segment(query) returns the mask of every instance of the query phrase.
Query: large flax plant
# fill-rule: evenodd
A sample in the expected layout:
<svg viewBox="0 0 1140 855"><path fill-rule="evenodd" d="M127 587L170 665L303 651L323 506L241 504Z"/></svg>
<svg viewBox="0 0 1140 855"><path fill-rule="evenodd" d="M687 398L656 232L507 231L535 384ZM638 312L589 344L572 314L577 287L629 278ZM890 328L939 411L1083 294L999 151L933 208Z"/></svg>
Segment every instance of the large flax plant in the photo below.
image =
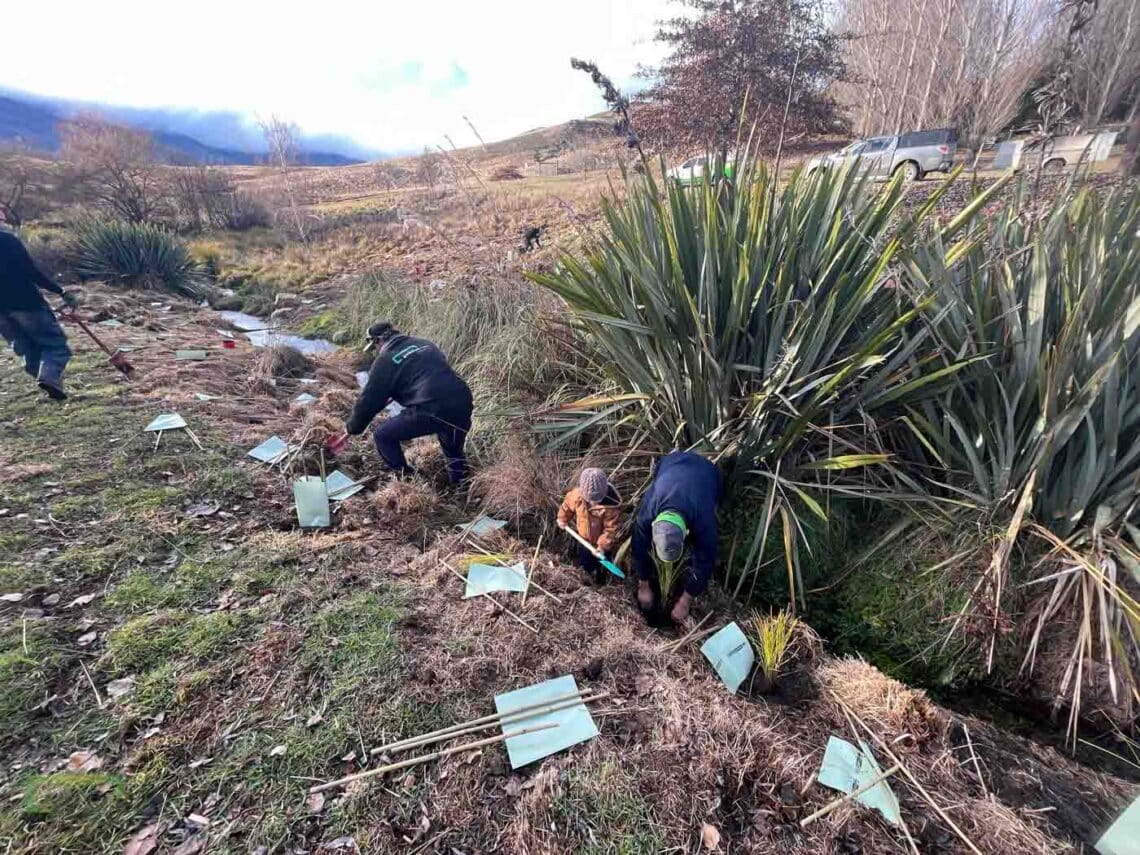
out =
<svg viewBox="0 0 1140 855"><path fill-rule="evenodd" d="M909 408L900 447L909 447L915 473L924 472L932 491L978 512L995 534L953 565L979 569L963 578L962 606L949 624L950 640L983 652L986 667L993 670L1008 637L1019 642L1023 671L1032 671L1043 648L1065 649L1055 685L1059 696L1070 700L1074 729L1083 687L1095 660L1106 670L1109 691L1119 703L1136 693L1134 668L1140 660L1140 608L1126 587L1140 577L1140 531L1136 511L1140 493L1140 364L1140 190L1134 185L1100 196L1086 189L1036 214L1024 187L985 222L975 222L953 248L936 237L924 242L908 257L906 282L927 301L924 320L944 366L975 356L937 394Z"/></svg>
<svg viewBox="0 0 1140 855"><path fill-rule="evenodd" d="M941 190L910 216L902 216L903 185L897 180L880 189L850 168L809 176L797 173L782 190L761 164L744 154L735 175L687 188L648 174L629 180L624 200L604 202L605 229L581 257L566 254L555 272L532 277L564 299L597 357L598 394L566 406L553 421L560 443L596 426L620 424L656 448L694 448L723 463L732 490L758 492L762 511L736 592L757 572L772 522L782 527L790 590L798 588L800 513L826 514L814 488L854 489L853 476L859 475L858 492L906 488L905 475L886 471L889 455L862 436L864 419L877 408L921 393L955 366L920 372L928 329L902 335L916 321L923 298L903 308L888 273L903 241L928 214ZM721 164L710 164L705 174L723 176Z"/></svg>

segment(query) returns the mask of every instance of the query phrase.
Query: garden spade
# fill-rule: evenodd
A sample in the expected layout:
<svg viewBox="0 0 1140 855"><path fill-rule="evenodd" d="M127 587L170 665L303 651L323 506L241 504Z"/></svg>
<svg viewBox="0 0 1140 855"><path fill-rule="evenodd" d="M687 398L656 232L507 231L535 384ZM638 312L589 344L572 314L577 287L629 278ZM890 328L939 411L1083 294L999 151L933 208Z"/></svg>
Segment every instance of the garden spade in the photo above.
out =
<svg viewBox="0 0 1140 855"><path fill-rule="evenodd" d="M110 364L123 374L126 378L130 379L131 374L134 370L133 366L128 362L124 353L118 350L112 351L90 328L73 309L64 309L60 315L61 319L76 323L109 357Z"/></svg>
<svg viewBox="0 0 1140 855"><path fill-rule="evenodd" d="M622 579L626 578L624 572L615 564L605 557L604 553L593 546L568 525L564 530L568 533L583 546L591 552L607 570L617 577Z"/></svg>

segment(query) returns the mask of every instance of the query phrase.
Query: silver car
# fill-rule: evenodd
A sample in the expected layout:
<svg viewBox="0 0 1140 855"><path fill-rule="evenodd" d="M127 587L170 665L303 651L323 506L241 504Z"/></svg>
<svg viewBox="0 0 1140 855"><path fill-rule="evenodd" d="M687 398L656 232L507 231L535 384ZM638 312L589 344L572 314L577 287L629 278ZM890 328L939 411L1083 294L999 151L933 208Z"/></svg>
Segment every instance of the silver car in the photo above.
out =
<svg viewBox="0 0 1140 855"><path fill-rule="evenodd" d="M953 129L940 129L877 137L853 142L838 152L809 160L806 168L808 172L857 161L861 169L865 169L872 178L886 179L901 171L907 180L921 180L928 172L947 172L952 168L957 147L957 131Z"/></svg>

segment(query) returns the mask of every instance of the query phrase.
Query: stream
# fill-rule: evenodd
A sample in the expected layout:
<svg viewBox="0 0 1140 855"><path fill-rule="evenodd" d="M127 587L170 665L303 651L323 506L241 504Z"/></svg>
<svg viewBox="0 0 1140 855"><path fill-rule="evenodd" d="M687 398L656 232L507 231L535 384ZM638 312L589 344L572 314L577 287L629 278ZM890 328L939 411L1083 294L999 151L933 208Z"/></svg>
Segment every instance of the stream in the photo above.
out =
<svg viewBox="0 0 1140 855"><path fill-rule="evenodd" d="M339 346L323 338L307 338L285 330L271 329L266 320L244 312L229 310L221 310L217 312L220 318L241 330L254 347L263 347L273 345L283 345L291 347L307 355L335 352L340 349ZM359 387L363 388L368 378L368 371L356 371L355 376Z"/></svg>

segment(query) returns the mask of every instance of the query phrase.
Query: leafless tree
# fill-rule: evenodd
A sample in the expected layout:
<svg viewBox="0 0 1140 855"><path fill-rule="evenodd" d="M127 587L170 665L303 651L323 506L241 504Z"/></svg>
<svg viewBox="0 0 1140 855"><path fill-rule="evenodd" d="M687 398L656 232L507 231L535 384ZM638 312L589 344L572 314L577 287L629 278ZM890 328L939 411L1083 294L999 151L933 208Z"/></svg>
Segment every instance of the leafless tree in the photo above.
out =
<svg viewBox="0 0 1140 855"><path fill-rule="evenodd" d="M1140 93L1140 0L1099 0L1090 20L1084 28L1072 58L1071 80L1073 98L1079 111L1082 125L1088 129L1115 115L1120 116L1126 109L1126 101L1130 95L1134 106Z"/></svg>
<svg viewBox="0 0 1140 855"><path fill-rule="evenodd" d="M272 114L268 119L259 121L272 165L278 172L288 203L298 238L303 242L306 240L306 230L296 198L290 173L297 163L299 152L299 133L295 124L286 121Z"/></svg>
<svg viewBox="0 0 1140 855"><path fill-rule="evenodd" d="M415 176L417 183L426 185L430 188L434 188L441 175L442 167L441 155L434 151L429 147L425 146L423 153L417 160L416 165Z"/></svg>
<svg viewBox="0 0 1140 855"><path fill-rule="evenodd" d="M271 224L268 211L259 200L239 190L233 179L223 169L202 165L176 168L173 179L174 196L182 224L193 231L231 229L240 230Z"/></svg>
<svg viewBox="0 0 1140 855"><path fill-rule="evenodd" d="M48 190L46 168L24 151L16 147L0 148L0 219L17 228L30 218L39 215L47 206L46 194Z"/></svg>
<svg viewBox="0 0 1140 855"><path fill-rule="evenodd" d="M152 137L144 131L116 125L94 115L83 115L61 124L61 157L65 161L69 180L84 199L110 214L132 222L141 222L153 219L162 213L167 201L162 171Z"/></svg>
<svg viewBox="0 0 1140 855"><path fill-rule="evenodd" d="M1033 79L1040 74L1047 60L1057 15L1052 0L840 0L836 26L845 37L845 58L850 74L836 88L837 97L849 108L856 133L862 136L941 126L958 127L966 144L975 149L1014 118Z"/></svg>

